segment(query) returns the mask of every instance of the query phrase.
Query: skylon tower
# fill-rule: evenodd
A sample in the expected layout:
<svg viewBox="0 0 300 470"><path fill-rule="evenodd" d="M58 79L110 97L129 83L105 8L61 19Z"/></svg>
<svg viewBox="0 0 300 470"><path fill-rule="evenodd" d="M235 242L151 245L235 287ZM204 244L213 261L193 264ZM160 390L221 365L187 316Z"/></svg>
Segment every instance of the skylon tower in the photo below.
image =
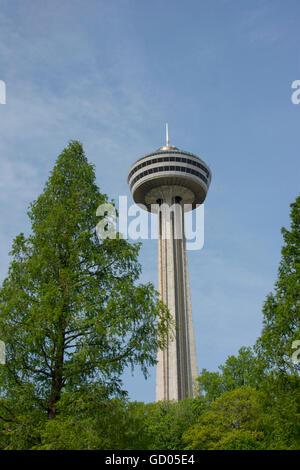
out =
<svg viewBox="0 0 300 470"><path fill-rule="evenodd" d="M184 231L184 212L195 208L204 202L211 180L211 171L205 162L194 154L182 150L169 144L168 131L168 125L166 125L166 144L154 152L146 155L135 162L129 170L127 180L135 203L143 206L146 210L158 213L158 288L161 298L167 306L176 323L176 333L169 337L165 350L159 350L157 354L156 385L156 401L165 400L179 400L194 396L194 380L198 375L198 371L194 336L186 246Z"/></svg>

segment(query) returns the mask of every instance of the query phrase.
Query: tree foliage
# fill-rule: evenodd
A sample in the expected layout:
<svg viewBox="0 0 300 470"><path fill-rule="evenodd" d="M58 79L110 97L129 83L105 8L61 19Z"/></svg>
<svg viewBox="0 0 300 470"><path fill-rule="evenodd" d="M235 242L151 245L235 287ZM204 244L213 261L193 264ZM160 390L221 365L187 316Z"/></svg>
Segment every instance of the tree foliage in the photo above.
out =
<svg viewBox="0 0 300 470"><path fill-rule="evenodd" d="M79 142L73 141L60 154L42 193L31 205L28 213L33 231L27 238L22 233L15 238L11 253L12 259L7 276L0 291L0 338L6 343L6 364L0 367L0 421L6 430L25 433L27 422L31 422L34 412L43 420L46 413L50 420L56 416L57 404L64 393L74 393L83 386L94 384L104 385L114 393L120 393L122 389L121 375L126 367L139 365L147 376L148 367L155 364L157 347L163 346L169 316L152 285L137 283L141 270L138 260L139 244L131 244L121 238L98 240L95 228L100 219L96 217L97 206L108 201L107 196L100 193L95 181L94 168L88 161Z"/></svg>
<svg viewBox="0 0 300 470"><path fill-rule="evenodd" d="M52 420L47 420L40 432L40 442L33 448L39 450L79 450L142 449L147 447L147 440L145 420L145 407L144 403L129 402L124 398L109 398L106 390L93 386L71 394L65 394L59 402L57 416Z"/></svg>
<svg viewBox="0 0 300 470"><path fill-rule="evenodd" d="M206 400L210 403L226 392L245 386L249 386L255 388L259 387L260 383L264 380L265 374L265 366L264 362L258 360L252 348L248 347L241 347L237 356L232 355L228 357L224 365L219 366L220 372L210 372L205 369L202 370L197 380L198 382L200 393L204 395Z"/></svg>
<svg viewBox="0 0 300 470"><path fill-rule="evenodd" d="M195 421L205 409L205 404L203 399L200 397L193 399L186 399L179 402L169 401L164 401L153 403L147 405L145 418L147 441L147 449L168 449L172 450L185 448L185 444L182 438L184 433Z"/></svg>
<svg viewBox="0 0 300 470"><path fill-rule="evenodd" d="M183 437L188 449L213 450L238 448L239 449L248 448L249 444L253 448L260 448L263 435L259 428L258 421L261 409L256 390L249 387L242 387L229 392L224 393L212 403L210 409L201 415L197 423L187 430Z"/></svg>
<svg viewBox="0 0 300 470"><path fill-rule="evenodd" d="M292 356L293 350L292 346L294 341L300 340L300 196L298 196L295 202L291 204L291 209L290 216L291 220L290 229L282 228L282 232L284 243L281 252L281 259L278 271L278 279L275 285L275 289L274 293L269 294L263 308L263 328L262 333L256 344L256 350L259 356L266 360L270 369L278 372L287 373L294 373L298 374L300 371L300 360L298 364L292 362Z"/></svg>

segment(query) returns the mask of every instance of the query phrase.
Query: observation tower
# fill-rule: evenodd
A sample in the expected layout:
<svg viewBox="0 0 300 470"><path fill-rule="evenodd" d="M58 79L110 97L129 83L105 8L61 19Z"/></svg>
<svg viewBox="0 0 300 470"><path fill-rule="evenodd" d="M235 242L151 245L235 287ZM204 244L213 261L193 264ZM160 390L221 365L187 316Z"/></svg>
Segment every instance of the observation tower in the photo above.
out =
<svg viewBox="0 0 300 470"><path fill-rule="evenodd" d="M147 210L158 214L158 289L162 300L167 306L176 324L176 330L174 334L169 336L166 348L157 352L156 383L156 401L165 400L181 400L188 397L193 397L195 393L194 380L198 375L198 371L194 336L186 246L184 231L184 212L194 209L204 202L211 180L211 171L205 162L194 154L182 150L169 144L168 131L168 125L166 125L166 144L154 152L146 155L135 162L129 170L127 178L134 202Z"/></svg>

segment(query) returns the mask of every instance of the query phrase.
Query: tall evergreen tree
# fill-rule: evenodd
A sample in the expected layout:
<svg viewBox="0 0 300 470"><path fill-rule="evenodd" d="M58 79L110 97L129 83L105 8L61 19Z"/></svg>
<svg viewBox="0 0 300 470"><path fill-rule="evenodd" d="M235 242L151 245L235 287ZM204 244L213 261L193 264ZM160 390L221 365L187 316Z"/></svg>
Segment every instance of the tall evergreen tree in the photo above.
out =
<svg viewBox="0 0 300 470"><path fill-rule="evenodd" d="M275 292L268 295L263 308L263 328L262 333L256 344L256 350L261 358L267 361L269 368L275 372L288 373L299 373L300 369L300 363L292 362L293 348L294 341L300 340L300 196L298 196L295 202L291 204L291 210L290 214L291 220L290 229L282 228L284 243L281 252L281 260L278 272L278 279L275 285Z"/></svg>
<svg viewBox="0 0 300 470"><path fill-rule="evenodd" d="M27 237L22 233L15 238L11 253L12 261L0 292L0 338L6 344L6 364L0 366L0 420L4 434L21 427L24 433L33 413L53 419L57 412L57 404L63 393L74 393L92 384L114 393L122 391L121 375L127 366L140 366L146 376L149 366L155 365L156 349L164 343L168 315L151 284L137 284L141 269L138 259L139 244L131 244L121 238L98 240L95 228L100 219L96 215L97 206L108 201L107 195L101 194L95 182L94 166L88 163L81 144L74 140L60 154L42 193L31 205L28 213L32 227L32 233Z"/></svg>

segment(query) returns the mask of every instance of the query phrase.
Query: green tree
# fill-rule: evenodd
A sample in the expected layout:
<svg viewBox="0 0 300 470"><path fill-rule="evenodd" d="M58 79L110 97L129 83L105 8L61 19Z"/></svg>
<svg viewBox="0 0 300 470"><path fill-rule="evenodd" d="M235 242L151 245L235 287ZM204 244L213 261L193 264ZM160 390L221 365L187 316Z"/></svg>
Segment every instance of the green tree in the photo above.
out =
<svg viewBox="0 0 300 470"><path fill-rule="evenodd" d="M209 404L218 398L225 391L221 373L219 371L211 372L206 369L202 369L198 378L197 379L200 395L204 397L207 403Z"/></svg>
<svg viewBox="0 0 300 470"><path fill-rule="evenodd" d="M300 369L300 363L296 364L292 362L293 347L293 342L300 339L300 196L298 196L295 202L291 204L291 209L290 216L291 220L290 229L282 228L282 232L284 243L281 252L281 259L278 274L278 279L275 285L275 292L268 295L263 308L263 328L262 333L255 346L256 350L261 358L267 362L269 369L283 373L299 373Z"/></svg>
<svg viewBox="0 0 300 470"><path fill-rule="evenodd" d="M186 399L178 402L172 401L163 401L146 405L146 412L145 416L146 432L148 444L148 449L184 449L185 445L182 439L182 435L191 425L195 423L197 419L205 409L205 404L202 396L194 399Z"/></svg>
<svg viewBox="0 0 300 470"><path fill-rule="evenodd" d="M140 366L146 377L149 366L155 365L156 350L164 344L169 316L151 284L137 284L141 269L138 259L139 244L131 244L121 238L98 240L95 228L99 221L96 212L98 205L109 202L107 196L100 193L95 181L94 167L88 162L80 143L74 140L60 154L42 193L31 205L28 213L33 231L27 238L22 233L15 238L11 253L12 261L0 292L0 338L6 343L6 364L0 367L0 418L2 443L9 435L9 445L22 447L26 446L26 432L29 436L28 447L35 441L36 431L32 432L32 421L39 422L56 417L58 403L64 393L73 393L90 384L105 386L114 394L122 391L121 375L127 366Z"/></svg>
<svg viewBox="0 0 300 470"><path fill-rule="evenodd" d="M108 449L119 450L146 449L148 444L145 420L145 406L143 403L129 402L124 398L109 398L106 390L93 386L71 394L64 394L57 405L59 411L54 420L48 420L40 431L41 441L33 449L44 450L95 450Z"/></svg>
<svg viewBox="0 0 300 470"><path fill-rule="evenodd" d="M223 394L211 404L211 409L201 415L197 424L193 425L183 434L183 439L186 444L186 449L214 450L225 449L260 449L262 445L263 434L259 422L259 417L262 411L257 391L250 387L242 387Z"/></svg>
<svg viewBox="0 0 300 470"><path fill-rule="evenodd" d="M207 402L210 403L220 396L225 392L230 391L245 386L249 386L257 389L265 378L265 366L264 362L258 359L253 351L253 349L249 347L243 347L239 349L237 357L233 355L228 357L224 365L218 367L221 372L210 372L205 369L201 371L200 375L197 379L200 393L204 395Z"/></svg>
<svg viewBox="0 0 300 470"><path fill-rule="evenodd" d="M260 417L261 424L263 428L265 437L266 448L271 449L300 449L300 381L298 376L285 374L284 376L272 373L267 378L261 385L259 392L260 401L263 412Z"/></svg>
<svg viewBox="0 0 300 470"><path fill-rule="evenodd" d="M167 401L145 404L141 402L128 402L126 398L119 398L109 399L106 391L93 387L69 394L64 394L57 405L58 411L55 419L47 421L40 430L41 440L34 448L46 450L69 449L109 449L120 450L159 449L183 449L185 445L182 440L182 435L197 419L204 410L203 399L187 399L179 402Z"/></svg>

